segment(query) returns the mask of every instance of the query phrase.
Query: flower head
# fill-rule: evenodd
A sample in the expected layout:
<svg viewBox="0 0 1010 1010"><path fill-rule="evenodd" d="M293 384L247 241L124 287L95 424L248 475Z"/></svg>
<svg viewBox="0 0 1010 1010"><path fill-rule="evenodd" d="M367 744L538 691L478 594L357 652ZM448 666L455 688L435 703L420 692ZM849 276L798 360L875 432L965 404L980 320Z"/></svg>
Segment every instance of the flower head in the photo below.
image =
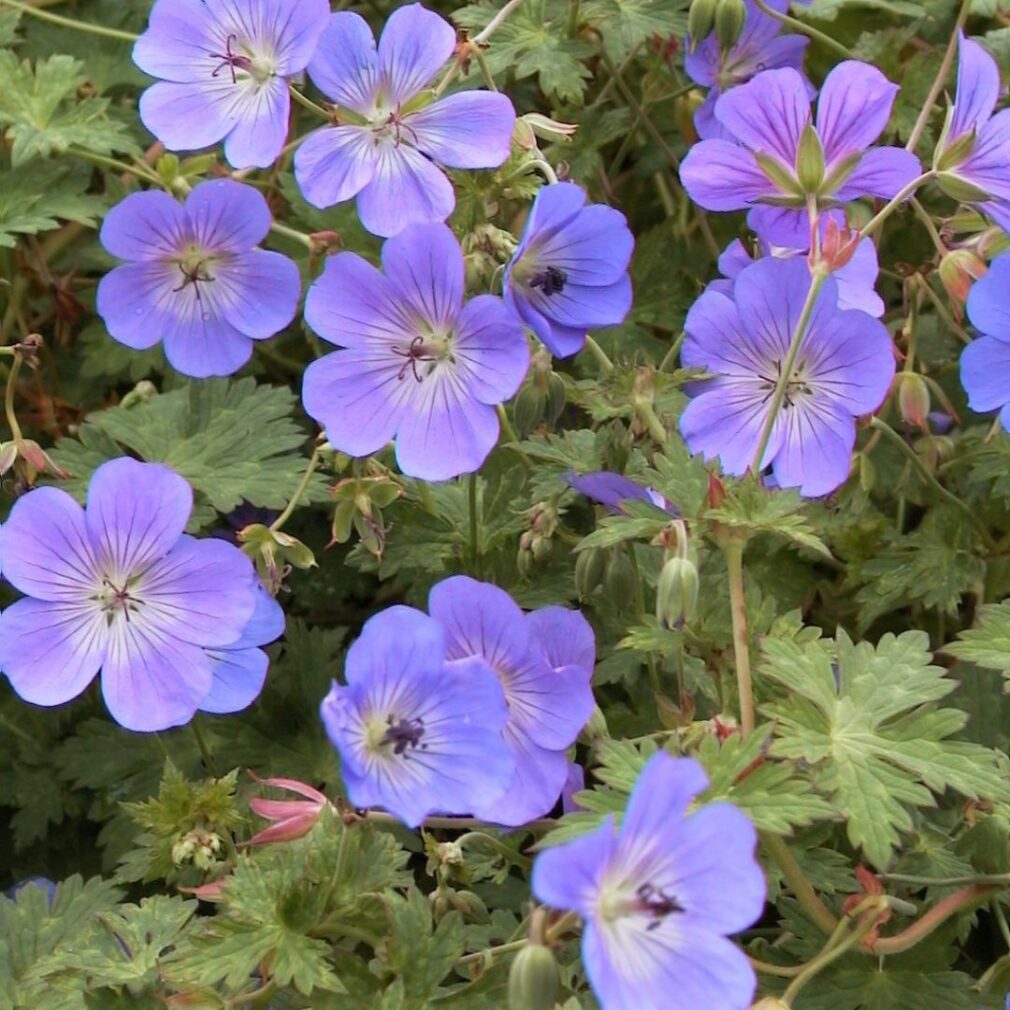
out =
<svg viewBox="0 0 1010 1010"><path fill-rule="evenodd" d="M346 686L334 684L321 707L325 728L340 753L342 774L350 801L357 807L381 806L413 828L431 813L466 814L499 796L513 775L513 763L500 734L509 715L502 688L495 674L478 657L449 661L445 634L439 623L418 610L396 605L372 617L346 655Z"/></svg>
<svg viewBox="0 0 1010 1010"><path fill-rule="evenodd" d="M725 471L740 476L751 466L772 406L773 394L811 284L810 273L805 260L766 257L740 271L730 294L709 289L696 301L688 314L682 360L685 367L706 369L712 377L701 381L680 420L681 431L691 451L719 458ZM888 391L895 369L890 337L883 324L863 311L838 309L837 282L828 276L815 304L760 465L771 466L778 487L797 487L806 496L825 495L840 485L848 476L855 435L855 418L877 409Z"/></svg>
<svg viewBox="0 0 1010 1010"><path fill-rule="evenodd" d="M886 126L898 88L873 67L856 61L838 63L824 82L813 119L805 79L793 68L764 71L745 84L728 91L717 100L714 113L729 139L706 139L692 147L681 167L681 180L690 197L706 210L723 211L750 208L748 223L766 242L796 248L809 247L808 199L812 198L820 211L866 195L890 199L921 172L918 159L900 147L869 148Z"/></svg>
<svg viewBox="0 0 1010 1010"><path fill-rule="evenodd" d="M225 141L225 155L234 168L268 167L279 157L287 135L290 105L289 79L305 70L325 26L329 10L327 0L155 0L148 29L135 44L132 57L140 69L161 80L146 90L140 100L140 116L146 127L171 150L195 150Z"/></svg>
<svg viewBox="0 0 1010 1010"><path fill-rule="evenodd" d="M972 288L967 301L967 312L970 322L983 334L968 345L962 353L960 364L961 381L968 395L970 408L977 412L1000 409L1000 422L1004 429L1010 431L1010 309L1006 294L1010 280L1010 254L1003 254L992 261L989 270Z"/></svg>
<svg viewBox="0 0 1010 1010"><path fill-rule="evenodd" d="M309 135L295 153L295 175L306 200L320 208L355 198L361 223L372 233L388 238L415 222L440 222L447 218L456 204L453 187L439 165L451 168L494 168L506 162L516 115L509 99L501 94L470 90L426 102L425 89L456 48L456 32L445 19L415 3L400 7L388 18L377 48L369 25L355 12L333 13L307 71L316 85L345 112L340 125L322 128Z"/></svg>
<svg viewBox="0 0 1010 1010"><path fill-rule="evenodd" d="M705 101L695 110L694 123L699 136L704 139L725 137L726 133L714 115L715 104L721 94L748 81L762 71L790 66L802 74L804 55L809 39L800 35L780 34L781 23L760 10L752 0L746 0L746 17L740 37L728 51L723 48L714 32L692 48L690 44L685 47L684 68L691 80L710 89ZM788 7L788 0L771 0L770 7L784 13ZM813 98L817 91L804 78L809 98Z"/></svg>
<svg viewBox="0 0 1010 1010"><path fill-rule="evenodd" d="M500 679L508 707L508 720L502 732L516 769L503 795L477 797L473 811L477 816L499 824L518 825L548 814L562 793L568 770L566 752L593 711L594 701L590 685L595 659L595 639L591 628L579 612L549 606L526 616L504 590L462 575L441 581L432 590L428 602L431 617L445 629L446 655L452 661L478 656Z"/></svg>
<svg viewBox="0 0 1010 1010"><path fill-rule="evenodd" d="M512 310L554 354L562 358L574 354L584 346L588 329L621 324L631 307L632 285L627 270L635 242L622 213L603 205L586 205L586 192L573 183L557 183L541 187L534 201L521 241L506 270L503 295Z"/></svg>
<svg viewBox="0 0 1010 1010"><path fill-rule="evenodd" d="M701 1007L746 1010L755 991L755 975L745 955L725 936L751 926L763 912L766 890L764 875L755 858L756 832L746 816L729 803L712 803L688 815L688 804L709 784L703 770L693 758L674 758L661 751L648 762L636 783L619 832L610 816L597 831L544 851L535 860L532 884L536 898L556 908L576 911L583 916L582 957L588 978L603 1010L696 1010Z"/></svg>
<svg viewBox="0 0 1010 1010"><path fill-rule="evenodd" d="M255 612L256 594L252 562L235 547L217 539L198 540L183 534L192 508L192 491L183 478L163 465L120 458L101 465L92 477L84 510L64 491L46 486L19 498L1 532L4 576L26 596L0 614L0 665L19 697L42 706L58 705L79 695L101 670L102 695L114 719L126 728L147 732L187 723L212 693L215 659L211 652L237 643Z"/></svg>
<svg viewBox="0 0 1010 1010"><path fill-rule="evenodd" d="M414 225L385 242L382 252L383 273L355 254L345 252L329 259L324 273L308 292L304 318L320 336L344 348L311 364L304 375L303 400L307 412L324 426L333 447L356 457L376 452L395 437L397 460L403 473L428 480L442 480L478 469L499 438L499 424L495 407L516 392L527 370L529 354L526 338L499 298L483 294L464 304L464 264L460 247L446 225Z"/></svg>
<svg viewBox="0 0 1010 1010"><path fill-rule="evenodd" d="M182 205L161 191L132 194L109 211L100 233L101 242L110 253L130 262L112 269L99 283L96 307L115 340L140 351L163 341L167 359L180 373L199 378L232 374L245 364L252 354L253 341L270 338L293 320L302 289L298 267L284 255L255 248L270 230L271 216L264 198L255 188L225 179L197 184Z"/></svg>
<svg viewBox="0 0 1010 1010"><path fill-rule="evenodd" d="M1010 109L992 115L1001 90L999 71L995 60L978 42L968 39L962 31L959 35L959 61L955 98L934 155L934 167L938 170L937 183L954 198L974 204L1004 229L1010 229Z"/></svg>

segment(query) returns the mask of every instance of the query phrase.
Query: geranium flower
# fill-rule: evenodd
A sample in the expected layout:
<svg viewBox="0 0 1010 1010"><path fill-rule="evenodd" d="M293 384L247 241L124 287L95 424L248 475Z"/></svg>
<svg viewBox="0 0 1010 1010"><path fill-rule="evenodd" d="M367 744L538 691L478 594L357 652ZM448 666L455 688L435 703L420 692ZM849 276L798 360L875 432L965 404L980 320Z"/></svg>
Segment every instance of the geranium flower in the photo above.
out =
<svg viewBox="0 0 1010 1010"><path fill-rule="evenodd" d="M456 206L453 186L438 165L461 169L494 168L509 158L515 111L506 95L472 90L428 101L425 89L456 48L456 32L445 19L415 3L397 8L387 21L377 48L370 27L358 14L343 11L332 14L308 71L315 85L341 108L341 125L324 127L309 135L295 153L295 175L306 200L317 207L327 207L356 197L360 222L373 234L390 237L412 223L444 221Z"/></svg>
<svg viewBox="0 0 1010 1010"><path fill-rule="evenodd" d="M462 252L449 227L438 225L414 225L386 242L382 251L383 273L355 254L345 252L327 260L325 271L308 292L304 318L320 336L344 348L311 364L305 372L302 395L306 411L324 426L332 447L356 457L376 452L395 437L397 462L405 474L427 480L443 480L478 469L498 440L500 424L494 407L516 393L528 367L529 349L522 331L499 298L483 294L464 304L464 266Z"/></svg>
<svg viewBox="0 0 1010 1010"><path fill-rule="evenodd" d="M747 817L730 803L714 803L687 814L689 804L709 783L698 762L660 752L651 758L636 782L619 832L610 816L592 833L539 853L534 864L532 882L535 897L555 908L576 911L583 916L582 959L590 982L603 1010L746 1010L755 991L755 975L745 954L725 936L750 927L763 913L766 890L764 875L755 858L756 832Z"/></svg>
<svg viewBox="0 0 1010 1010"><path fill-rule="evenodd" d="M435 584L429 596L429 614L445 629L447 658L457 660L478 656L500 679L508 706L508 719L502 734L516 768L503 796L476 796L473 812L482 819L514 827L550 813L562 792L568 773L567 751L593 712L594 700L590 684L595 660L595 639L591 627L579 612L551 606L526 615L503 589L459 575Z"/></svg>
<svg viewBox="0 0 1010 1010"><path fill-rule="evenodd" d="M97 291L97 309L114 339L140 351L163 341L166 358L180 373L199 378L232 374L250 359L254 341L269 338L293 321L302 287L297 266L284 255L256 248L270 229L271 216L264 198L255 188L228 180L213 180L196 185L182 205L164 192L134 193L112 208L101 227L100 240L109 253L129 261L103 277Z"/></svg>
<svg viewBox="0 0 1010 1010"><path fill-rule="evenodd" d="M750 0L745 0L746 16L740 37L728 51L724 50L713 32L692 49L689 43L685 48L684 69L690 80L711 90L694 114L694 124L699 136L704 139L723 137L727 134L714 116L714 107L719 96L730 89L746 82L762 71L790 66L802 74L804 56L809 39L802 35L780 34L781 23L764 13ZM783 14L788 9L789 0L769 0L769 6ZM811 100L817 92L804 76L808 96Z"/></svg>
<svg viewBox="0 0 1010 1010"><path fill-rule="evenodd" d="M78 696L101 671L102 694L113 718L128 730L159 731L188 722L211 693L215 660L210 653L236 643L251 620L257 603L252 562L235 547L217 539L198 540L183 534L192 508L192 490L183 478L165 466L122 458L100 465L90 481L86 511L64 491L45 486L19 498L1 532L4 576L26 596L0 614L0 666L21 698L36 705L55 706Z"/></svg>
<svg viewBox="0 0 1010 1010"><path fill-rule="evenodd" d="M347 654L345 666L346 687L335 683L320 707L324 724L341 757L341 771L350 801L357 807L382 806L409 826L416 827L431 813L464 814L499 795L513 776L513 762L500 735L509 715L499 678L478 658L448 661L445 633L439 623L421 612L405 606L393 606L370 618Z"/></svg>
<svg viewBox="0 0 1010 1010"><path fill-rule="evenodd" d="M954 198L974 205L1005 230L1010 230L1010 158L1007 151L1010 138L1010 109L992 115L1001 91L999 69L993 57L978 43L969 39L961 32L959 36L959 60L955 98L934 155L934 167L938 170L937 183Z"/></svg>
<svg viewBox="0 0 1010 1010"><path fill-rule="evenodd" d="M225 157L234 168L269 167L279 156L288 134L290 104L289 79L305 70L330 14L327 0L155 0L148 29L134 45L133 58L139 68L160 80L141 95L139 110L144 125L170 150L196 150L224 141Z"/></svg>
<svg viewBox="0 0 1010 1010"><path fill-rule="evenodd" d="M680 429L691 451L718 458L726 472L740 476L751 466L772 406L773 393L812 280L805 260L766 257L740 271L733 285L732 296L710 289L689 310L681 359L686 368L704 368L713 376L696 384L695 395L680 418ZM847 479L855 437L855 418L878 408L889 388L895 368L890 337L884 325L863 311L838 309L837 281L828 276L816 302L761 464L771 467L778 487L796 487L807 497L828 494Z"/></svg>
<svg viewBox="0 0 1010 1010"><path fill-rule="evenodd" d="M1010 305L1007 300L1007 292L1010 281L1010 254L1004 254L993 260L987 273L973 285L967 301L967 312L970 321L983 335L975 339L963 350L960 361L960 374L962 383L969 397L969 407L977 413L1000 409L1000 422L1004 429L1010 431Z"/></svg>
<svg viewBox="0 0 1010 1010"><path fill-rule="evenodd" d="M812 120L806 82L799 72L791 68L766 71L719 97L714 114L730 139L705 139L691 148L681 167L680 179L690 198L707 210L726 211L750 208L748 223L766 242L798 249L809 243L808 197L814 197L818 209L826 209L865 195L890 199L921 172L918 159L900 147L869 148L886 126L898 88L872 66L854 61L838 63L825 80L818 100L816 119Z"/></svg>
<svg viewBox="0 0 1010 1010"><path fill-rule="evenodd" d="M553 354L563 358L582 350L589 329L621 324L631 307L632 291L628 268L635 242L623 214L603 205L586 205L586 192L573 183L557 183L541 187L534 201L520 243L504 274L504 296L507 304Z"/></svg>

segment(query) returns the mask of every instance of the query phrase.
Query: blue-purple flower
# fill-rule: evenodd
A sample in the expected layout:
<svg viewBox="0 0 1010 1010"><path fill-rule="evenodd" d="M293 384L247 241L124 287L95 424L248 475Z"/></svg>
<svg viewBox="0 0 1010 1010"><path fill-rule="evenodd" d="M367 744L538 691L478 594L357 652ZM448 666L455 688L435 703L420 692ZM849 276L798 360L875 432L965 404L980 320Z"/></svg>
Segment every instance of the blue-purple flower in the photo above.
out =
<svg viewBox="0 0 1010 1010"><path fill-rule="evenodd" d="M332 446L355 457L374 453L395 438L397 461L403 473L426 480L443 480L478 469L498 440L499 424L495 406L515 394L529 366L529 349L522 329L499 298L484 294L464 303L464 263L459 244L445 224L414 225L385 242L382 252L383 273L356 254L343 253L329 259L324 272L308 292L305 320L321 337L344 348L309 365L304 377L303 398L306 411L323 425Z"/></svg>
<svg viewBox="0 0 1010 1010"><path fill-rule="evenodd" d="M968 395L970 409L980 412L1000 409L1000 422L1004 430L1010 431L1010 303L1007 296L1010 283L1010 252L993 259L988 272L972 286L967 302L967 311L970 322L983 334L971 342L962 352L960 364L961 381Z"/></svg>
<svg viewBox="0 0 1010 1010"><path fill-rule="evenodd" d="M380 806L414 828L430 814L467 814L501 794L513 776L513 763L501 735L509 713L500 681L483 660L473 657L451 661L447 656L446 633L437 621L415 609L396 605L372 617L349 650L345 665L346 686L335 684L321 705L322 718L330 738L340 753L342 775L350 802L357 807Z"/></svg>
<svg viewBox="0 0 1010 1010"><path fill-rule="evenodd" d="M886 126L898 88L872 66L855 61L839 63L826 78L817 103L816 119L812 119L806 82L799 72L791 68L765 71L719 97L714 114L729 139L705 139L691 149L681 167L680 178L691 199L709 211L749 210L748 223L766 242L798 249L810 246L810 223L807 210L808 197L822 210L864 196L890 199L919 175L921 166L912 153L898 147L870 147Z"/></svg>
<svg viewBox="0 0 1010 1010"><path fill-rule="evenodd" d="M315 50L329 13L328 0L157 0L151 11L149 29L136 41L132 59L144 72L161 79L141 95L140 116L146 127L170 150L196 150L224 141L225 156L235 168L268 167L279 157L288 132L290 107L289 80L304 70Z"/></svg>
<svg viewBox="0 0 1010 1010"><path fill-rule="evenodd" d="M704 101L694 113L694 125L702 140L727 136L714 114L715 103L720 95L731 88L747 82L762 71L790 66L802 74L804 56L809 39L802 35L780 34L781 23L760 10L752 0L745 0L746 16L740 37L728 51L722 48L714 31L691 50L689 38L684 57L684 69L689 78L698 84L710 89ZM789 0L770 0L769 6L783 14L788 8ZM817 92L807 81L808 96L812 99Z"/></svg>
<svg viewBox="0 0 1010 1010"><path fill-rule="evenodd" d="M592 473L580 474L570 473L566 479L568 484L579 493L616 514L621 514L625 511L622 506L625 501L634 500L645 501L673 515L679 515L678 510L660 493L650 486L643 485L624 475L608 471L601 471Z"/></svg>
<svg viewBox="0 0 1010 1010"><path fill-rule="evenodd" d="M309 135L295 153L295 175L306 200L318 207L326 207L357 197L357 211L365 229L388 238L414 222L443 222L456 206L453 187L440 167L471 169L500 167L508 158L516 113L506 95L481 91L466 91L432 99L425 90L456 48L456 32L445 19L415 3L397 8L387 21L377 48L369 25L358 14L342 11L332 15L308 69L311 79L340 108L340 125L324 127Z"/></svg>
<svg viewBox="0 0 1010 1010"><path fill-rule="evenodd" d="M681 356L684 367L706 369L711 377L696 384L695 395L680 418L680 429L691 451L718 458L726 472L740 476L752 466L772 407L773 395L812 280L805 260L766 257L740 271L733 285L732 295L709 289L693 304L685 323L686 337ZM855 437L855 417L875 411L887 393L895 368L890 336L884 325L863 311L838 309L837 281L828 276L817 299L785 389L785 397L775 419L761 466L771 466L778 487L799 489L806 496L820 496L835 490L848 476Z"/></svg>
<svg viewBox="0 0 1010 1010"><path fill-rule="evenodd" d="M751 926L763 913L766 891L765 877L755 858L756 832L747 817L730 803L712 803L688 814L688 807L709 782L698 762L660 752L650 759L636 783L619 831L610 816L597 831L539 853L534 865L532 883L535 897L555 908L576 911L583 917L582 958L588 978L603 1010L746 1010L753 996L757 980L745 954L726 937Z"/></svg>
<svg viewBox="0 0 1010 1010"><path fill-rule="evenodd" d="M504 274L504 298L515 314L527 325L554 355L565 357L582 350L589 329L621 324L631 307L632 290L628 267L635 243L623 213L602 205L586 205L586 192L573 183L556 183L542 187L534 200L521 241Z"/></svg>
<svg viewBox="0 0 1010 1010"><path fill-rule="evenodd" d="M101 671L102 694L113 718L128 730L153 731L187 723L211 695L218 652L238 642L252 619L257 603L255 574L249 559L237 548L218 539L198 540L183 534L192 508L192 490L183 478L163 465L120 458L99 466L92 477L84 510L64 491L45 486L19 498L1 532L4 577L26 596L0 614L0 665L19 697L36 705L55 706L77 697Z"/></svg>
<svg viewBox="0 0 1010 1010"><path fill-rule="evenodd" d="M959 36L959 62L955 98L934 155L934 166L938 171L937 179L940 186L957 199L974 204L1005 230L1010 230L1010 109L992 115L1001 91L999 70L993 57L978 43L969 39L961 32Z"/></svg>
<svg viewBox="0 0 1010 1010"><path fill-rule="evenodd" d="M429 596L429 614L445 629L446 657L454 661L477 656L499 677L508 707L508 720L503 729L503 738L514 763L514 772L503 794L476 796L472 812L482 819L510 826L521 825L549 813L558 800L568 775L567 751L592 713L594 701L590 684L595 660L595 639L591 627L580 613L553 605L526 615L503 589L460 575L439 582Z"/></svg>
<svg viewBox="0 0 1010 1010"><path fill-rule="evenodd" d="M264 197L255 188L229 180L213 180L196 185L182 205L165 193L152 191L132 194L110 210L99 236L107 251L127 261L102 278L97 292L97 309L114 339L136 350L148 349L162 341L169 362L181 373L198 378L230 375L250 359L254 341L271 337L293 321L302 288L297 266L284 255L256 248L270 230L271 216Z"/></svg>

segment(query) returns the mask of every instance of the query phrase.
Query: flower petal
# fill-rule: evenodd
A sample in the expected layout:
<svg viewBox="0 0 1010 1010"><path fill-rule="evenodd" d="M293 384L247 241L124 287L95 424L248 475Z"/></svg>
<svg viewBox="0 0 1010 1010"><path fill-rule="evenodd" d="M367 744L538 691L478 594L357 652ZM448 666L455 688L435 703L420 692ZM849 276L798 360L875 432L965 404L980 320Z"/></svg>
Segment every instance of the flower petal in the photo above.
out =
<svg viewBox="0 0 1010 1010"><path fill-rule="evenodd" d="M210 54L217 49L220 38L219 22L214 10L201 0L156 0L150 12L148 29L137 39L132 52L133 60L140 69L149 75L169 81L186 82L197 80L209 75L220 61Z"/></svg>
<svg viewBox="0 0 1010 1010"><path fill-rule="evenodd" d="M969 406L975 412L985 412L1000 408L1010 401L1010 343L990 336L982 336L971 342L962 352L960 362L960 378L968 397Z"/></svg>
<svg viewBox="0 0 1010 1010"><path fill-rule="evenodd" d="M184 210L187 229L187 238L209 251L243 253L260 243L268 234L273 219L265 198L256 188L226 179L217 179L198 183L186 198ZM179 254L181 243L170 251Z"/></svg>
<svg viewBox="0 0 1010 1010"><path fill-rule="evenodd" d="M139 113L144 126L171 151L191 151L213 146L223 139L236 126L238 114L235 104L235 88L230 79L206 79L193 82L178 83L164 80L156 83L142 93L139 104Z"/></svg>
<svg viewBox="0 0 1010 1010"><path fill-rule="evenodd" d="M295 263L287 257L276 252L253 249L217 265L215 274L220 300L226 303L227 322L245 336L258 340L270 337L282 330L294 319L301 295L301 276Z"/></svg>
<svg viewBox="0 0 1010 1010"><path fill-rule="evenodd" d="M551 666L556 668L575 666L587 671L590 679L595 666L596 647L594 630L581 612L556 605L540 608L527 615L526 619L530 629Z"/></svg>
<svg viewBox="0 0 1010 1010"><path fill-rule="evenodd" d="M232 375L248 362L252 354L252 339L243 334L227 321L208 312L198 320L191 318L188 323L166 333L163 338L165 354L170 364L182 374L197 378Z"/></svg>
<svg viewBox="0 0 1010 1010"><path fill-rule="evenodd" d="M100 280L97 292L96 308L111 336L121 343L135 350L146 350L156 345L175 322L168 304L178 274L174 267L163 263L140 263L127 263L112 270Z"/></svg>
<svg viewBox="0 0 1010 1010"><path fill-rule="evenodd" d="M479 295L465 304L456 321L455 338L453 345L456 367L472 396L482 403L496 405L505 401L516 393L529 368L529 346L520 326L509 313L501 299L488 295Z"/></svg>
<svg viewBox="0 0 1010 1010"><path fill-rule="evenodd" d="M510 156L512 131L515 124L515 111L509 98L503 94L480 91L466 91L439 99L418 111L403 118L402 126L418 149L441 164L454 168L481 169L499 167Z"/></svg>
<svg viewBox="0 0 1010 1010"><path fill-rule="evenodd" d="M388 238L414 222L443 222L451 213L455 206L455 197L452 185L441 170L416 150L406 144L395 146L389 144L375 149L377 159L373 178L361 191L358 197L358 210L362 225L371 233Z"/></svg>
<svg viewBox="0 0 1010 1010"><path fill-rule="evenodd" d="M586 286L607 286L619 281L627 270L634 248L634 240L624 215L618 211L604 205L592 205L582 209L561 226L535 237L529 248L528 254L537 264L554 266L566 272L567 283Z"/></svg>
<svg viewBox="0 0 1010 1010"><path fill-rule="evenodd" d="M215 714L229 714L247 709L258 697L265 682L269 661L265 652L258 648L224 650L209 653L212 664L212 682L210 691L199 704L200 711Z"/></svg>
<svg viewBox="0 0 1010 1010"><path fill-rule="evenodd" d="M636 782L620 829L621 861L625 861L624 851L639 839L646 845L671 834L671 826L684 817L692 800L708 786L709 779L699 762L692 758L674 758L661 751L649 759ZM628 857L630 862L634 862L634 857Z"/></svg>
<svg viewBox="0 0 1010 1010"><path fill-rule="evenodd" d="M516 827L548 815L557 803L567 778L568 764L564 750L554 751L540 747L528 737L506 730L505 743L515 766L515 771L505 788L499 795L478 796L471 811L476 817L490 823L510 827Z"/></svg>
<svg viewBox="0 0 1010 1010"><path fill-rule="evenodd" d="M706 210L725 211L742 209L764 196L776 193L775 186L760 169L752 154L737 144L727 140L715 139L700 141L690 149L680 168L680 180L691 199Z"/></svg>
<svg viewBox="0 0 1010 1010"><path fill-rule="evenodd" d="M399 105L408 101L424 89L452 54L456 44L456 34L451 24L439 15L426 9L418 3L398 7L386 21L378 46L378 59L383 88L391 105Z"/></svg>
<svg viewBox="0 0 1010 1010"><path fill-rule="evenodd" d="M379 88L378 58L372 30L361 16L352 12L340 11L330 15L315 52L308 64L308 73L313 82L329 99L362 115L369 113L374 105Z"/></svg>
<svg viewBox="0 0 1010 1010"><path fill-rule="evenodd" d="M892 147L880 147L871 150L864 154L858 165L835 195L837 200L848 200L863 196L872 196L889 200L921 173L921 164L915 156L902 148Z"/></svg>
<svg viewBox="0 0 1010 1010"><path fill-rule="evenodd" d="M596 830L559 845L540 851L534 863L532 877L532 890L538 900L558 910L575 910L586 914L593 909L598 892L600 879L613 858L616 842L613 816L608 816Z"/></svg>
<svg viewBox="0 0 1010 1010"><path fill-rule="evenodd" d="M779 412L783 422L783 436L781 446L773 461L773 472L778 485L783 488L798 488L802 496L817 497L834 492L848 477L851 466L851 455L855 440L855 424L852 415L833 403L819 399L813 403L798 405Z"/></svg>
<svg viewBox="0 0 1010 1010"><path fill-rule="evenodd" d="M295 151L294 170L299 187L306 200L315 207L325 208L355 197L374 177L377 170L377 157L368 130L358 126L322 127L311 133Z"/></svg>
<svg viewBox="0 0 1010 1010"><path fill-rule="evenodd" d="M234 127L225 138L224 151L226 159L234 168L269 167L279 158L288 136L291 100L287 80L281 77L274 77L260 85L253 81L237 93L233 99L236 121Z"/></svg>
<svg viewBox="0 0 1010 1010"><path fill-rule="evenodd" d="M279 77L289 77L304 70L318 48L321 36L330 18L329 0L242 0L245 7L243 21L251 27L252 38L264 47L272 49L276 65L276 72Z"/></svg>
<svg viewBox="0 0 1010 1010"><path fill-rule="evenodd" d="M835 161L857 151L863 151L875 141L887 124L899 87L891 82L875 67L861 61L849 60L837 64L824 81L818 101L816 126L824 151L828 172Z"/></svg>
<svg viewBox="0 0 1010 1010"><path fill-rule="evenodd" d="M382 262L385 275L411 313L434 329L450 328L462 304L464 291L464 264L460 245L449 228L441 224L413 224L403 229L385 243L382 250Z"/></svg>
<svg viewBox="0 0 1010 1010"><path fill-rule="evenodd" d="M951 143L973 130L979 130L991 116L1000 92L999 70L993 57L978 43L966 37L963 31L958 32L958 69L956 90L951 121L947 141Z"/></svg>
<svg viewBox="0 0 1010 1010"><path fill-rule="evenodd" d="M992 262L987 273L973 285L967 301L967 310L969 318L973 325L983 333L1010 341L1010 307L1006 295L1010 281L1010 255L1005 254L996 257Z"/></svg>
<svg viewBox="0 0 1010 1010"><path fill-rule="evenodd" d="M110 209L103 222L99 239L108 252L123 259L140 261L153 260L176 254L185 241L187 224L183 206L166 193L157 190L131 194Z"/></svg>

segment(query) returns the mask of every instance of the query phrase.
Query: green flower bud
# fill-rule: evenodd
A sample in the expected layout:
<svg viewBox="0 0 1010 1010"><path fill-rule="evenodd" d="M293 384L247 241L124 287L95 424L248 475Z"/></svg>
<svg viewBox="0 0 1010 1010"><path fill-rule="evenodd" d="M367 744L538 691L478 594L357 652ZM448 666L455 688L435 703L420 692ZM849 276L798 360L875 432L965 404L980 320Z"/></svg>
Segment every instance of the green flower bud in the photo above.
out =
<svg viewBox="0 0 1010 1010"><path fill-rule="evenodd" d="M512 410L514 423L518 434L522 437L527 437L536 429L543 419L546 400L543 394L533 383L527 383L520 390L513 403Z"/></svg>
<svg viewBox="0 0 1010 1010"><path fill-rule="evenodd" d="M870 493L875 485L876 481L876 468L871 459L866 453L860 453L858 470L859 482L861 488L864 493Z"/></svg>
<svg viewBox="0 0 1010 1010"><path fill-rule="evenodd" d="M635 568L625 552L620 550L613 552L606 567L604 582L605 591L610 602L619 612L625 611L636 597L637 579Z"/></svg>
<svg viewBox="0 0 1010 1010"><path fill-rule="evenodd" d="M796 167L797 177L804 192L815 194L819 192L824 182L825 158L822 146L817 133L813 126L809 124L803 128L798 146Z"/></svg>
<svg viewBox="0 0 1010 1010"><path fill-rule="evenodd" d="M552 425L556 423L565 405L566 399L566 390L564 382L558 374L552 371L548 377L548 391L544 414L548 424Z"/></svg>
<svg viewBox="0 0 1010 1010"><path fill-rule="evenodd" d="M581 603L589 598L592 594L603 582L606 567L607 557L606 549L592 548L581 552L577 555L575 567L575 584L578 597Z"/></svg>
<svg viewBox="0 0 1010 1010"><path fill-rule="evenodd" d="M714 17L715 30L721 49L725 52L729 51L736 43L740 37L746 17L746 8L743 0L718 0Z"/></svg>
<svg viewBox="0 0 1010 1010"><path fill-rule="evenodd" d="M509 975L508 990L508 1010L553 1010L558 998L560 986L558 967L553 954L547 947L536 944L528 944L519 951L512 963Z"/></svg>
<svg viewBox="0 0 1010 1010"><path fill-rule="evenodd" d="M688 33L690 37L690 46L692 53L699 42L706 38L713 29L718 0L692 0L688 15Z"/></svg>
<svg viewBox="0 0 1010 1010"><path fill-rule="evenodd" d="M936 175L936 181L945 194L960 202L968 203L985 201L993 198L987 191L950 172L942 171Z"/></svg>
<svg viewBox="0 0 1010 1010"><path fill-rule="evenodd" d="M669 558L664 564L657 583L656 616L661 625L670 628L677 628L694 618L697 610L699 587L699 579L696 564L687 558L675 556Z"/></svg>

